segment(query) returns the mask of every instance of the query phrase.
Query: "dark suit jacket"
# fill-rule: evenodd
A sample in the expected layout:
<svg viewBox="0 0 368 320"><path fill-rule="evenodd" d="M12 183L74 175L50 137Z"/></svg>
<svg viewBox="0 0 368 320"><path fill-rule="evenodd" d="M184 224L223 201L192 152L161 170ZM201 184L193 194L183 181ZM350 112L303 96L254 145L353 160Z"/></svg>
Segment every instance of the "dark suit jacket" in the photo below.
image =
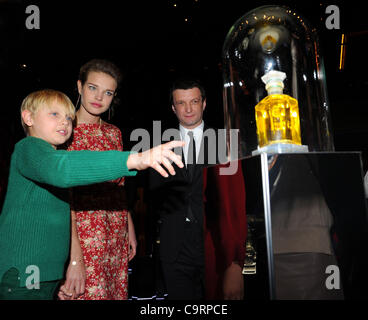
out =
<svg viewBox="0 0 368 320"><path fill-rule="evenodd" d="M185 166L181 169L173 163L176 175L164 178L154 170L150 170L150 181L149 183L153 206L153 210L159 214L160 244L160 259L167 262L173 262L177 257L184 240L184 234L185 220L188 213L188 207L190 206L200 228L203 228L203 214L204 210L203 201L203 169L208 163L208 152L209 148L215 148L216 141L204 138L201 144L200 152L203 152L203 161L195 166L193 177L191 178ZM203 236L202 239L198 239L199 243L205 244ZM209 128L205 126L204 132Z"/></svg>

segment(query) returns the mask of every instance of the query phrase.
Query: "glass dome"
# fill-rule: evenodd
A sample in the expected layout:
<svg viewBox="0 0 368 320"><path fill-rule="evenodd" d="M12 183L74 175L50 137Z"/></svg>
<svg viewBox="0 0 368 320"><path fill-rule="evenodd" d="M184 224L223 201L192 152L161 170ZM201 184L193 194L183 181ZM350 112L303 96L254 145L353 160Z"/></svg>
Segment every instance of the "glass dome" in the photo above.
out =
<svg viewBox="0 0 368 320"><path fill-rule="evenodd" d="M284 96L296 101L299 107L298 113L292 112L299 120L295 122L298 127L296 131L301 137L294 139L303 148L294 150L275 148L272 153L316 151L334 151L332 132L330 126L330 116L323 59L320 53L318 38L316 31L301 15L294 10L283 6L262 6L247 13L243 16L232 26L225 39L222 55L223 63L223 88L225 127L227 131L227 143L231 146L230 129L238 129L238 158L249 156L260 150L260 137L259 118L256 122L256 106L271 93L266 88L265 78L272 72L277 71L285 74L278 82ZM266 135L272 144L277 141L271 141L278 134L267 130ZM290 127L291 121L286 119L284 127ZM290 137L291 144L295 144Z"/></svg>

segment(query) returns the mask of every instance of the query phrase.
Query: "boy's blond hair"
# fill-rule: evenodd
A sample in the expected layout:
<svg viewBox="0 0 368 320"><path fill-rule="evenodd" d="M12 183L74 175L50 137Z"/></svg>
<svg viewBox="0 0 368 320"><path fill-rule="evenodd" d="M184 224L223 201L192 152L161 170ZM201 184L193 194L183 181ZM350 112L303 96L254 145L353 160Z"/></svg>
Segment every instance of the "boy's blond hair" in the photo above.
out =
<svg viewBox="0 0 368 320"><path fill-rule="evenodd" d="M29 111L34 115L38 111L40 107L46 106L47 107L53 102L59 103L64 106L66 111L72 117L73 121L75 117L75 108L68 96L61 92L56 90L50 89L43 89L30 94L23 100L20 111L21 113L25 110ZM22 116L21 117L21 122L24 130L27 135L28 133L28 126L24 122Z"/></svg>

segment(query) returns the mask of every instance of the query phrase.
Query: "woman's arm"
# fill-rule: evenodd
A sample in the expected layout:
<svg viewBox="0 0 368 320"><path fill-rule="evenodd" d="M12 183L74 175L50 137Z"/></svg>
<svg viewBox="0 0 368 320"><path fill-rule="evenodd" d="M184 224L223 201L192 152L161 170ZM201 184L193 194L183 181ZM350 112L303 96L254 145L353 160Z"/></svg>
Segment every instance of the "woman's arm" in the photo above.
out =
<svg viewBox="0 0 368 320"><path fill-rule="evenodd" d="M128 232L129 246L129 250L128 261L131 261L134 257L136 254L137 243L134 225L132 217L130 212L128 212Z"/></svg>
<svg viewBox="0 0 368 320"><path fill-rule="evenodd" d="M78 235L77 228L76 220L76 216L75 212L71 209L71 242L70 261L67 269L65 282L60 290L67 293L72 294L71 299L75 299L80 295L84 293L86 276L85 267L83 258L83 254ZM60 296L60 291L59 296L62 299Z"/></svg>

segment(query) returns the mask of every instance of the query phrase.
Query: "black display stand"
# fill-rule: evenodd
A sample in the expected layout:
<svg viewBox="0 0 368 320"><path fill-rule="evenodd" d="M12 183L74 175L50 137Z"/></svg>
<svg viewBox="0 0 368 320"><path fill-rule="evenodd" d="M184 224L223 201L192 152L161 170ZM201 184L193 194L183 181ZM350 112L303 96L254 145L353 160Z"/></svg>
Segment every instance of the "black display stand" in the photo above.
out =
<svg viewBox="0 0 368 320"><path fill-rule="evenodd" d="M275 263L275 257L280 254L311 253L319 253L326 254L330 248L338 267L325 270L325 281L335 270L339 272L341 280L340 286L345 299L367 298L368 271L368 238L367 209L364 191L361 155L357 152L331 152L325 153L284 154L272 155L263 154L242 160L242 166L246 187L247 203L247 213L250 235L256 248L260 286L268 291L268 297L263 292L263 298L278 299ZM252 276L245 274L245 283ZM309 281L309 275L306 271L305 281Z"/></svg>
<svg viewBox="0 0 368 320"><path fill-rule="evenodd" d="M245 299L262 299L266 300L287 299L368 299L368 237L367 206L364 190L361 156L359 152L313 152L307 153L279 154L273 155L264 153L240 160L245 184L246 212L248 224L247 253L244 270ZM286 260L290 272L280 271ZM316 286L309 294L311 282L318 280ZM327 294L322 296L314 293L319 291L318 286ZM289 286L290 291L285 295L284 289ZM279 279L282 273L283 281ZM295 288L297 293L292 293ZM296 263L294 258L299 259Z"/></svg>

